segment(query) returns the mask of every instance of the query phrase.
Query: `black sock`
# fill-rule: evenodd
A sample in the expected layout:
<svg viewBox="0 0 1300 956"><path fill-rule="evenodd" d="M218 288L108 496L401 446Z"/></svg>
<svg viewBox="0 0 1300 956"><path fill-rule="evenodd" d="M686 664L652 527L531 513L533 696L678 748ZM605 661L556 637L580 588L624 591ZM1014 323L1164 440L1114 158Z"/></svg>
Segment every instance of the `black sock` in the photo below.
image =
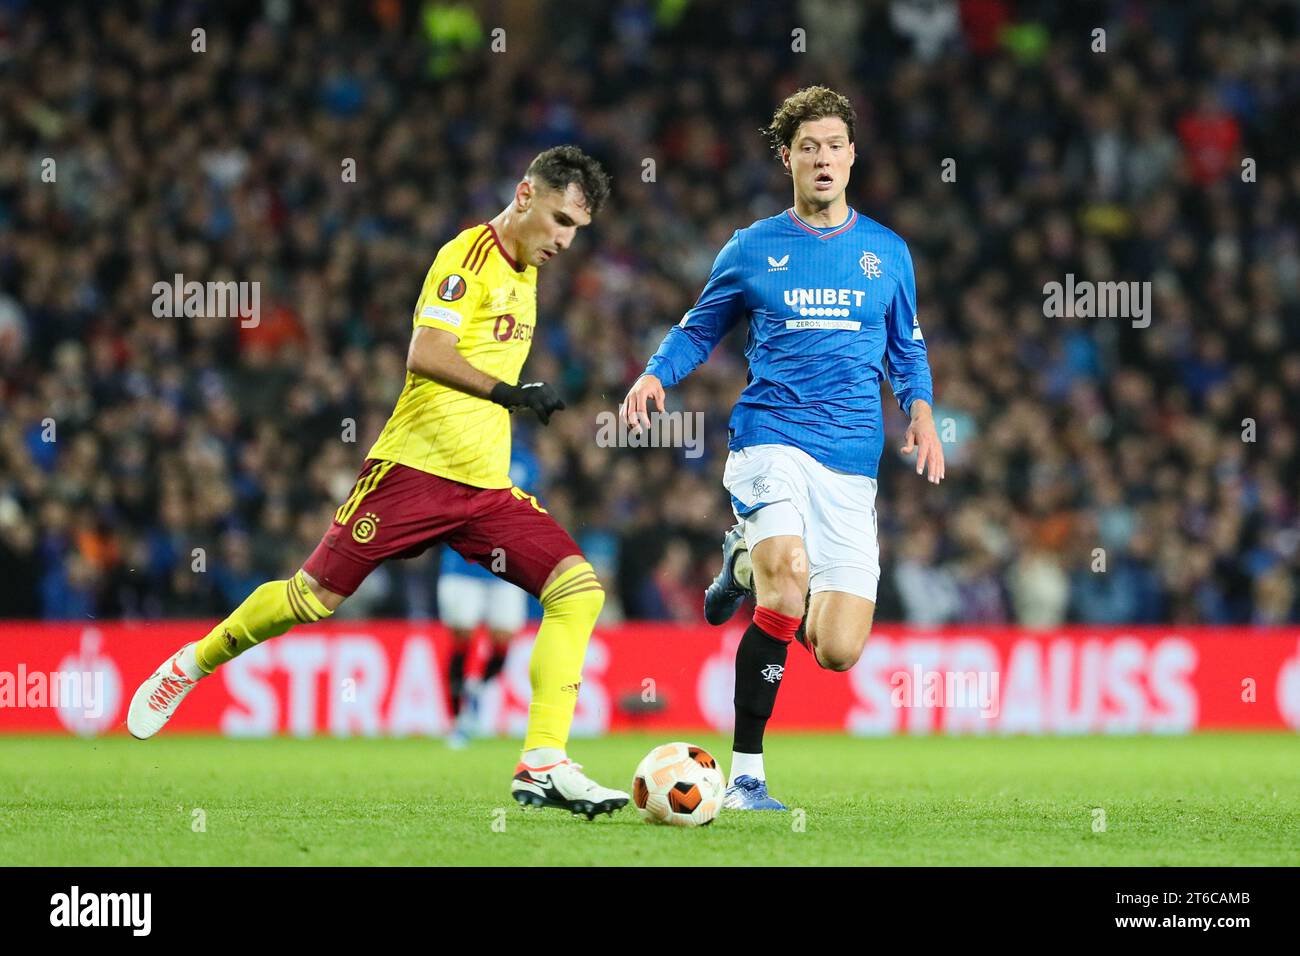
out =
<svg viewBox="0 0 1300 956"><path fill-rule="evenodd" d="M788 653L788 642L772 637L756 624L752 622L742 638L736 654L735 667L735 725L733 739L733 751L741 753L762 753L765 726L772 713Z"/></svg>
<svg viewBox="0 0 1300 956"><path fill-rule="evenodd" d="M487 663L481 680L486 683L496 677L503 669L507 655L507 648L494 645L492 655Z"/></svg>
<svg viewBox="0 0 1300 956"><path fill-rule="evenodd" d="M464 687L464 673L468 647L454 647L450 658L448 682L452 717L458 716L461 705Z"/></svg>

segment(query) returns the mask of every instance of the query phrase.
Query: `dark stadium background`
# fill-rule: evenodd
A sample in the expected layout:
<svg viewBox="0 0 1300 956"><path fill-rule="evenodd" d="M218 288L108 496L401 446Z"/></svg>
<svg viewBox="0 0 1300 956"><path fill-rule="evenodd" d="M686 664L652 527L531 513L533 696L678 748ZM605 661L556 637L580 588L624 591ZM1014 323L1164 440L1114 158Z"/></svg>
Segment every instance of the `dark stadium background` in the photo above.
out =
<svg viewBox="0 0 1300 956"><path fill-rule="evenodd" d="M283 920L317 866L360 914L428 913L393 896L397 880L349 879L344 866L519 867L522 899L537 900L536 866L663 866L689 887L697 867L798 867L798 899L816 898L815 866L891 868L849 916L869 934L935 921L936 901L963 943L1044 920L1080 931L1170 916L1263 928L1288 895L1264 869L1300 865L1300 489L1296 410L1300 400L1300 3L1293 0L204 0L0 0L0 868L25 867L0 899L4 926L49 928L54 893L153 889L156 934L193 932L195 899L229 899L228 867L295 867L266 894L242 881L238 920L205 920L205 939L258 922L338 935L350 919ZM633 806L592 822L514 808L510 783L532 707L532 621L459 721L451 706L455 639L435 618L438 555L386 565L331 620L305 625L235 658L188 697L162 734L136 741L123 721L138 686L264 581L287 578L318 543L401 389L414 304L433 257L461 228L496 215L531 157L566 141L599 156L614 178L612 201L569 251L540 270L540 316L526 378L557 383L570 405L545 429L518 416L515 437L541 468L533 491L579 542L606 584L605 614L588 640L568 751L600 783L633 791L636 766L666 741L691 741L734 771L737 649L752 614L709 627L700 607L732 515L722 481L728 412L746 379L740 332L669 397L672 409L704 416L705 451L602 447L596 437L663 336L691 305L732 231L790 206L791 185L759 132L786 95L815 82L846 92L859 112L850 205L899 232L911 248L948 467L936 488L897 453L907 421L887 392L878 506L883 567L877 622L855 667L827 674L804 648L790 648L763 752L772 793L790 813L732 812L699 830L644 826ZM1150 282L1150 319L1047 317L1045 285ZM258 283L260 320L155 315L155 283ZM999 866L997 878L935 884L937 867ZM504 883L489 895L457 877L456 913L477 896L500 918ZM478 640L463 673L486 675L490 641Z"/></svg>
<svg viewBox="0 0 1300 956"><path fill-rule="evenodd" d="M916 478L896 453L906 420L886 394L887 445L880 476L881 620L1053 626L1064 621L1295 624L1300 546L1295 410L1300 404L1300 158L1293 146L1300 107L1300 12L1289 2L926 2L675 2L39 3L0 1L0 617L61 619L222 616L262 580L288 576L315 546L400 390L413 303L436 249L465 225L495 215L530 157L554 143L575 142L602 159L616 183L610 206L540 278L540 324L526 376L559 383L570 403L547 430L518 422L515 436L542 464L539 498L582 545L610 586L610 618L695 620L731 513L720 483L728 412L745 379L739 334L672 394L670 408L705 413L706 454L597 447L597 414L614 408L668 327L689 307L731 231L790 205L789 183L758 132L785 94L816 81L848 93L860 114L850 203L909 241L936 387L936 421L953 420L946 481L937 489ZM243 331L232 319L156 319L151 286L174 276L261 282L261 326ZM1044 318L1043 285L1071 274L1096 281L1152 281L1153 320ZM429 557L380 570L342 612L359 617L432 614L436 561ZM208 574L190 573L192 548L207 550ZM1096 547L1107 550L1106 574L1089 569ZM490 30L505 28L506 51L492 53ZM190 49L194 26L206 29L206 53ZM1090 32L1105 28L1107 52L1092 52ZM356 443L339 440L345 418L357 421ZM806 52L792 50L792 29L807 30ZM57 160L57 181L42 181L44 159ZM57 422L57 442L42 441L44 419Z"/></svg>

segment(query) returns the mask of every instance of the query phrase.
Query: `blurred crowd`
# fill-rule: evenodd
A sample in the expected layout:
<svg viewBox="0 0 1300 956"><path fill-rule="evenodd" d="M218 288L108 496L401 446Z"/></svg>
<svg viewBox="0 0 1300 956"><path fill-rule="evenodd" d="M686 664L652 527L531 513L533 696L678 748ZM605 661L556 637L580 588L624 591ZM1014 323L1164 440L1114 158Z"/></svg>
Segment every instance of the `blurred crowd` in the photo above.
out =
<svg viewBox="0 0 1300 956"><path fill-rule="evenodd" d="M848 94L860 115L850 205L901 233L912 249L948 467L938 488L918 478L898 451L906 421L885 389L886 441L878 502L883 570L877 619L928 625L953 621L1050 627L1063 622L1290 623L1298 621L1300 334L1300 12L1283 0L1117 0L1092 4L974 0L429 2L0 3L0 616L58 619L222 615L266 578L288 576L316 546L401 390L414 298L440 244L502 209L528 159L551 144L575 142L602 159L615 180L612 202L570 250L540 271L539 327L525 377L558 382L570 405L545 428L517 420L516 436L542 468L537 495L583 547L608 584L607 616L696 622L732 514L721 482L729 410L745 381L741 331L670 395L670 409L704 413L704 451L603 447L596 435L666 331L692 303L732 230L790 206L790 182L758 133L785 94L816 81ZM1044 284L1077 280L1151 282L1150 319L1046 317ZM437 562L431 554L376 571L343 614L432 615ZM259 282L261 318L156 316L154 285L185 280Z"/></svg>

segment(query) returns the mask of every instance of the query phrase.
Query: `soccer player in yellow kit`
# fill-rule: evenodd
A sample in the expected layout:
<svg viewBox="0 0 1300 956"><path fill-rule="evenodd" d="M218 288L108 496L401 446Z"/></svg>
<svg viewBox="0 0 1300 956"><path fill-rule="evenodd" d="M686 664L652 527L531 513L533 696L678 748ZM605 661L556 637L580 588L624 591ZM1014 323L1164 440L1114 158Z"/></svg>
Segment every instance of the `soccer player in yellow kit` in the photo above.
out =
<svg viewBox="0 0 1300 956"><path fill-rule="evenodd" d="M512 781L512 794L521 804L558 808L589 816L622 808L629 795L595 784L565 754L587 644L604 599L603 588L574 541L530 494L510 482L510 410L531 410L544 425L564 404L550 384L516 384L535 332L537 268L567 248L608 197L609 180L599 164L574 146L560 146L537 155L516 187L513 202L489 222L467 229L442 248L427 275L414 314L405 385L393 413L367 457L356 484L315 551L290 580L265 583L205 637L180 649L137 689L128 712L128 730L142 740L159 731L199 680L243 651L296 625L328 618L372 570L386 559L412 557L441 542L539 598L544 613L530 661L532 696L523 751Z"/></svg>

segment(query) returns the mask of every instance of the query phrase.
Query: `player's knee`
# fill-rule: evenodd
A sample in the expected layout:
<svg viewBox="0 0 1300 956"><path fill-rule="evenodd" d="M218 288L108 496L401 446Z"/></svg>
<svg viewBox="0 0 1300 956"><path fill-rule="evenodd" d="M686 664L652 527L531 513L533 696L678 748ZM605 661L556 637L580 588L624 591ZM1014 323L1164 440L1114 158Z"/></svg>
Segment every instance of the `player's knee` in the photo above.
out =
<svg viewBox="0 0 1300 956"><path fill-rule="evenodd" d="M559 597L543 605L544 615L564 619L572 623L578 630L589 633L598 619L603 606L605 595L604 590L597 585L594 589L580 591Z"/></svg>
<svg viewBox="0 0 1300 956"><path fill-rule="evenodd" d="M859 660L865 647L868 633L852 634L837 633L829 635L822 635L814 632L811 636L815 659L821 668L833 671L842 672L851 669Z"/></svg>
<svg viewBox="0 0 1300 956"><path fill-rule="evenodd" d="M833 645L828 647L816 646L815 655L818 665L824 669L839 672L847 671L854 666L861 655L861 651L853 652Z"/></svg>
<svg viewBox="0 0 1300 956"><path fill-rule="evenodd" d="M561 576L543 592L540 600L544 614L568 618L590 626L594 625L603 607L605 593L590 565L583 563L572 577Z"/></svg>
<svg viewBox="0 0 1300 956"><path fill-rule="evenodd" d="M338 594L326 588L304 569L300 571L312 594L331 612L335 611L346 600L346 596Z"/></svg>
<svg viewBox="0 0 1300 956"><path fill-rule="evenodd" d="M785 569L767 569L765 573L761 573L756 565L754 580L756 601L758 605L787 616L798 617L803 616L805 591L802 582L797 579L796 575Z"/></svg>
<svg viewBox="0 0 1300 956"><path fill-rule="evenodd" d="M594 590L581 592L582 607L593 625L600 615L606 596L602 586L597 584Z"/></svg>
<svg viewBox="0 0 1300 956"><path fill-rule="evenodd" d="M803 616L804 602L803 594L794 587L758 587L756 595L757 605L790 617L799 618Z"/></svg>
<svg viewBox="0 0 1300 956"><path fill-rule="evenodd" d="M847 671L855 665L860 655L850 655L833 650L825 653L819 649L817 653L817 663L824 669L839 672Z"/></svg>

